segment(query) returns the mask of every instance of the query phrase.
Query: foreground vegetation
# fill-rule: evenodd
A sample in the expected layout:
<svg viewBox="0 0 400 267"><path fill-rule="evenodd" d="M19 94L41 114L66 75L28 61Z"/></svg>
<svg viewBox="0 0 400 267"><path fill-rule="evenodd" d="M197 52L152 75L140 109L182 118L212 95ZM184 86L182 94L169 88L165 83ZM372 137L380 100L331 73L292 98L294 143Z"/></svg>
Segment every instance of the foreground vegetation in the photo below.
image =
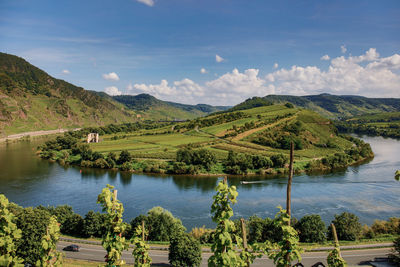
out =
<svg viewBox="0 0 400 267"><path fill-rule="evenodd" d="M42 158L54 160L60 163L107 169L115 168L125 171L180 174L272 174L284 172L289 159L284 155L292 141L295 145L296 153L294 168L295 172L322 170L340 169L373 157L370 146L357 138L339 134L330 121L311 111L294 108L292 104L261 107L242 111L217 114L181 123L135 123L94 128L87 128L83 130L66 134L39 147L39 154ZM88 132L98 132L102 138L100 143L84 144L85 137Z"/></svg>

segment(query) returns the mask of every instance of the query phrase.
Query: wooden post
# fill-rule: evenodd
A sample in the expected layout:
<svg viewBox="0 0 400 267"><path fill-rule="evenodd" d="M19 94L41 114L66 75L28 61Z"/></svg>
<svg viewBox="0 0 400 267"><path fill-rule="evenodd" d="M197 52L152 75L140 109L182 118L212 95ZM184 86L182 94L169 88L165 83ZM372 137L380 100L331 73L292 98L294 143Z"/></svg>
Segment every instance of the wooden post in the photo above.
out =
<svg viewBox="0 0 400 267"><path fill-rule="evenodd" d="M290 147L290 157L289 170L289 174L287 188L287 194L286 207L286 211L290 218L291 216L291 187L293 175L293 170L294 152L294 146L293 142L291 142ZM290 219L289 221L289 227L290 225Z"/></svg>
<svg viewBox="0 0 400 267"><path fill-rule="evenodd" d="M145 241L145 227L144 229L145 225L144 220L142 220L142 241Z"/></svg>
<svg viewBox="0 0 400 267"><path fill-rule="evenodd" d="M293 171L294 151L294 146L293 142L291 142L290 147L290 155L289 170L289 174L287 188L287 194L286 207L286 211L289 217L288 225L290 226L291 224L291 187L293 175ZM288 252L285 257L288 264L287 266L289 267L291 266L290 259L290 252ZM287 245L287 247L290 247L290 244L288 240Z"/></svg>
<svg viewBox="0 0 400 267"><path fill-rule="evenodd" d="M227 184L227 176L225 176L223 182L225 184Z"/></svg>
<svg viewBox="0 0 400 267"><path fill-rule="evenodd" d="M331 224L332 232L335 244L335 247L340 247L339 242L337 235L336 229L334 224L332 222ZM341 254L339 249L339 255L341 258Z"/></svg>
<svg viewBox="0 0 400 267"><path fill-rule="evenodd" d="M246 227L245 222L243 218L240 219L241 223L242 234L243 242L243 248L246 252L248 250L247 241ZM250 263L247 259L247 263L246 261L248 267L250 266Z"/></svg>

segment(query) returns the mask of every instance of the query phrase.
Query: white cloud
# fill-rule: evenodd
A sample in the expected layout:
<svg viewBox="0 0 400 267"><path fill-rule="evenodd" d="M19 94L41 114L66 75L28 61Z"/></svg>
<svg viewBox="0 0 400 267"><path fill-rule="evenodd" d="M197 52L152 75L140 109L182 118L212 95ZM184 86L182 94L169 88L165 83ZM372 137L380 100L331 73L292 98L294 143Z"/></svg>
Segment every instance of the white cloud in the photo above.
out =
<svg viewBox="0 0 400 267"><path fill-rule="evenodd" d="M279 67L278 63L274 63L273 68L276 69Z"/></svg>
<svg viewBox="0 0 400 267"><path fill-rule="evenodd" d="M205 68L201 68L200 73L203 74L209 73L208 72Z"/></svg>
<svg viewBox="0 0 400 267"><path fill-rule="evenodd" d="M106 87L104 90L106 93L112 96L118 95L122 95L122 94L121 90L120 92L118 88L114 86L109 86L111 87Z"/></svg>
<svg viewBox="0 0 400 267"><path fill-rule="evenodd" d="M215 58L217 63L219 63L225 60L223 59L225 58L223 58L217 54L216 54Z"/></svg>
<svg viewBox="0 0 400 267"><path fill-rule="evenodd" d="M203 84L199 84L187 78L177 81L170 82L163 80L158 84L129 84L126 88L130 94L147 93L164 100L191 104L204 103L216 105L233 105L241 102L250 97L257 96L264 96L270 94L282 94L303 95L318 94L322 93L363 95L369 97L400 97L400 55L396 54L381 58L375 48L371 48L360 56L343 56L332 58L327 69L323 70L316 66L293 66L287 69L282 68L261 76L259 69L249 69L242 71L235 69Z"/></svg>
<svg viewBox="0 0 400 267"><path fill-rule="evenodd" d="M142 3L149 6L154 6L154 0L136 0L137 2Z"/></svg>
<svg viewBox="0 0 400 267"><path fill-rule="evenodd" d="M66 74L70 74L70 71L66 69L61 71L63 72L61 73Z"/></svg>
<svg viewBox="0 0 400 267"><path fill-rule="evenodd" d="M300 95L325 93L342 94L356 94L371 97L400 97L400 77L399 73L394 71L400 69L400 55L396 54L382 59L373 47L360 56L338 57L331 60L331 64L326 72L315 66L305 66L307 67L293 66L289 70L283 69L277 71L266 75L265 79L275 86L277 94L289 94ZM370 62L365 66L361 65L362 62Z"/></svg>
<svg viewBox="0 0 400 267"><path fill-rule="evenodd" d="M328 56L327 54L323 56L319 59L327 61L330 60L329 54Z"/></svg>
<svg viewBox="0 0 400 267"><path fill-rule="evenodd" d="M134 88L132 84L133 83L129 83L126 88L126 89L128 92L133 90Z"/></svg>
<svg viewBox="0 0 400 267"><path fill-rule="evenodd" d="M347 49L345 45L341 45L340 49L341 47L341 51L343 54L347 52Z"/></svg>
<svg viewBox="0 0 400 267"><path fill-rule="evenodd" d="M112 73L104 74L102 76L105 80L114 81L119 81L119 76L114 72L110 72Z"/></svg>

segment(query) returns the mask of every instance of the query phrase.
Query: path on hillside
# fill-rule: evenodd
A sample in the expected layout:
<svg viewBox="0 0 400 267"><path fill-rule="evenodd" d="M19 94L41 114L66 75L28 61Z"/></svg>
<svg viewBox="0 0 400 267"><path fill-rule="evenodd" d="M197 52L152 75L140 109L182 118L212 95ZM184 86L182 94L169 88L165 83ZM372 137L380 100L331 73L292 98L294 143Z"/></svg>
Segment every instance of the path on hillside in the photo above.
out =
<svg viewBox="0 0 400 267"><path fill-rule="evenodd" d="M294 119L297 115L297 113L294 114L294 115L280 120L271 124L268 124L261 127L252 129L239 134L231 139L233 140L231 141L237 141L241 140L250 135L256 132L264 130L275 126L283 122L288 121Z"/></svg>
<svg viewBox="0 0 400 267"><path fill-rule="evenodd" d="M384 248L377 248L357 250L342 250L341 252L343 257L349 265L358 265L365 262L372 261L377 257L387 257L387 254L390 253L390 248L386 247ZM64 252L67 258L93 261L104 262L104 257L106 253L103 247L99 245L89 244L79 244L80 248L80 252ZM323 262L327 267L326 259L329 251L318 251L316 252L306 252L302 254L302 262L304 266L310 266L318 262ZM168 255L168 250L150 250L149 253L153 262L153 266L169 266ZM257 259L251 266L262 266L271 267L275 266L272 261L263 256L261 259ZM123 259L129 264L133 264L133 259L131 249L128 251L123 251ZM209 252L202 252L202 261L201 266L207 266L207 260L212 254ZM61 251L63 247L72 244L71 242L59 241L56 248Z"/></svg>
<svg viewBox="0 0 400 267"><path fill-rule="evenodd" d="M76 131L82 129L80 128L76 128L72 129L61 129L42 131L38 131L26 132L10 135L4 138L0 138L0 142L4 142L7 140L13 140L18 139L29 136L39 136L55 134L60 133L64 133L70 131Z"/></svg>

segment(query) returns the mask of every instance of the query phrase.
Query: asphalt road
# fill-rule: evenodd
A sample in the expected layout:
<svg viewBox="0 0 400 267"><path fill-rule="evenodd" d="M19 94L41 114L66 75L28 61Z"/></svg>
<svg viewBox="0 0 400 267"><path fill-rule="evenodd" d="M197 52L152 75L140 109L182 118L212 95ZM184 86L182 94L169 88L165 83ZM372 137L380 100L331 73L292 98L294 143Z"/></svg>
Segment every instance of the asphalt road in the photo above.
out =
<svg viewBox="0 0 400 267"><path fill-rule="evenodd" d="M373 260L377 257L387 257L387 255L390 251L390 248L376 248L374 249L352 250L342 251L342 255L343 257L349 265L359 265ZM67 258L86 260L104 262L105 251L100 245L81 244L77 244L81 247L79 252L64 252ZM305 266L311 266L318 262L323 262L327 267L326 260L328 252L324 251L325 252L307 252L302 254L302 264ZM168 266L168 251L156 250L150 250L150 256L155 266ZM272 267L274 266L273 262L265 257L256 260L252 266L261 266ZM123 253L123 259L128 263L133 263L133 258L130 250ZM207 266L207 260L212 253L202 252L202 262L201 266ZM59 250L66 246L71 244L71 242L59 241L57 246Z"/></svg>

